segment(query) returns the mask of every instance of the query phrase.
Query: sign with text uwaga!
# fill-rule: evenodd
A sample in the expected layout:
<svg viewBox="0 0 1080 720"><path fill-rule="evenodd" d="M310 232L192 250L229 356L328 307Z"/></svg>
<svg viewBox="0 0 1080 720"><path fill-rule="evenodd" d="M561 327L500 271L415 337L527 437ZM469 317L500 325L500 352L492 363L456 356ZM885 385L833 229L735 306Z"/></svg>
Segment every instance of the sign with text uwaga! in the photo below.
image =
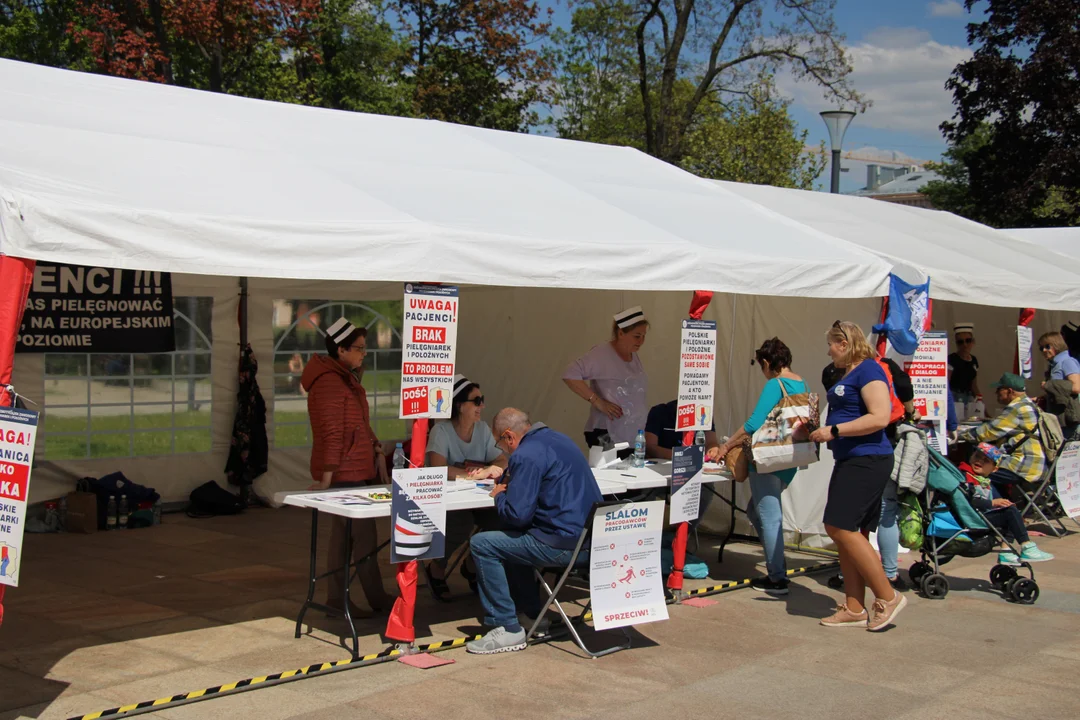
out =
<svg viewBox="0 0 1080 720"><path fill-rule="evenodd" d="M38 419L38 413L31 411L0 406L0 584L17 586L22 556L22 544L30 477Z"/></svg>
<svg viewBox="0 0 1080 720"><path fill-rule="evenodd" d="M681 357L677 409L676 430L709 430L712 425L712 419L715 384L715 362L717 342L716 322L687 319L682 321Z"/></svg>
<svg viewBox="0 0 1080 720"><path fill-rule="evenodd" d="M910 377L913 385L915 407L923 419L922 424L929 426L931 441L936 441L936 448L943 454L947 452L945 424L948 412L947 379L948 342L947 333L943 331L927 331L923 334L915 353L903 362L903 367Z"/></svg>
<svg viewBox="0 0 1080 720"><path fill-rule="evenodd" d="M451 414L453 379L455 372L456 340L459 308L458 288L454 286L406 284L404 298L404 323L401 388L400 418L449 418Z"/></svg>
<svg viewBox="0 0 1080 720"><path fill-rule="evenodd" d="M661 573L661 536L665 504L663 500L610 506L596 513L593 522L590 561L590 590L595 628L600 630L668 619Z"/></svg>
<svg viewBox="0 0 1080 720"><path fill-rule="evenodd" d="M173 322L173 300L170 274L96 267L38 263L16 346L16 353L143 353L170 352L176 349Z"/></svg>

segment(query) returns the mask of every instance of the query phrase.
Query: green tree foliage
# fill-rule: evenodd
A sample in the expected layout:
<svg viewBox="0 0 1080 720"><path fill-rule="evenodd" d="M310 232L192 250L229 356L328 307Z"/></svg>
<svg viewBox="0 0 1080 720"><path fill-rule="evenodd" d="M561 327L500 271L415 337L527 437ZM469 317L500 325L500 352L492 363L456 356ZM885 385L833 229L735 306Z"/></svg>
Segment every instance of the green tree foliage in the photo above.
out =
<svg viewBox="0 0 1080 720"><path fill-rule="evenodd" d="M968 41L976 49L971 59L958 65L946 85L953 93L956 115L941 127L951 146L944 163L936 168L947 180L928 189L937 206L997 227L1030 227L1080 224L1080 5L1080 0L965 0L969 11L978 3L985 12L984 21L968 25Z"/></svg>

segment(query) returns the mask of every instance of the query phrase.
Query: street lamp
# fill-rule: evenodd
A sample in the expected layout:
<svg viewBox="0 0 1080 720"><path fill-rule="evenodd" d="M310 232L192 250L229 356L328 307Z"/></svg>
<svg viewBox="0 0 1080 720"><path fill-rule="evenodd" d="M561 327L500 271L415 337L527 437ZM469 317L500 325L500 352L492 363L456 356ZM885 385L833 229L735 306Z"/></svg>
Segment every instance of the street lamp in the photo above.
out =
<svg viewBox="0 0 1080 720"><path fill-rule="evenodd" d="M820 113L829 131L831 151L831 193L839 193L841 165L841 152L844 136L848 127L855 116L856 112L843 110L835 110L831 111L824 111Z"/></svg>

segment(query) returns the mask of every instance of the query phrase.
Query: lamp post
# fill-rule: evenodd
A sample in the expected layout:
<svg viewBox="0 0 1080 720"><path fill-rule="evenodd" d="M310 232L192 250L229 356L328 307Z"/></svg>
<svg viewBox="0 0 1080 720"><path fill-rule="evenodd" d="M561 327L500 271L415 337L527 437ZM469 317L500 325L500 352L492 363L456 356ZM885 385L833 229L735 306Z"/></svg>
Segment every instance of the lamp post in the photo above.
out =
<svg viewBox="0 0 1080 720"><path fill-rule="evenodd" d="M831 193L839 193L841 165L841 152L844 136L848 127L855 116L856 112L843 110L835 110L831 111L824 111L820 113L829 131L831 152Z"/></svg>

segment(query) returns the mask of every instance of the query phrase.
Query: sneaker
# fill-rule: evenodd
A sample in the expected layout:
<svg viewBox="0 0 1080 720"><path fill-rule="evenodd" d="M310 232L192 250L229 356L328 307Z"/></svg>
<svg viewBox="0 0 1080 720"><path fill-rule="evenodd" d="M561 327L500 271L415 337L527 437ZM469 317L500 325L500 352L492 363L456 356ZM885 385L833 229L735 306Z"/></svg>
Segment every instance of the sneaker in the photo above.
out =
<svg viewBox="0 0 1080 720"><path fill-rule="evenodd" d="M466 644L467 652L473 654L493 654L523 650L527 647L526 638L526 633L524 629L514 632L507 631L504 627L497 627L479 639Z"/></svg>
<svg viewBox="0 0 1080 720"><path fill-rule="evenodd" d="M868 621L868 614L865 609L860 613L857 614L850 611L845 603L837 607L834 614L821 620L820 624L827 627L867 627Z"/></svg>
<svg viewBox="0 0 1080 720"><path fill-rule="evenodd" d="M871 631L880 631L890 624L894 622L896 617L903 608L906 607L907 601L906 597L902 594L898 592L894 592L894 598L890 601L886 601L879 599L875 600L873 607L873 616L867 625L867 629Z"/></svg>
<svg viewBox="0 0 1080 720"><path fill-rule="evenodd" d="M1019 558L1016 554L1009 552L999 553L997 563L1004 565L1018 566L1020 562Z"/></svg>
<svg viewBox="0 0 1080 720"><path fill-rule="evenodd" d="M546 614L540 621L533 636L536 637L542 637L550 634L551 620ZM535 620L524 613L518 613L518 620L525 632L528 633L529 628L531 628Z"/></svg>
<svg viewBox="0 0 1080 720"><path fill-rule="evenodd" d="M1033 543L1022 546L1022 553L1019 559L1028 562L1042 562L1049 561L1054 559L1054 555L1041 550Z"/></svg>
<svg viewBox="0 0 1080 720"><path fill-rule="evenodd" d="M789 581L786 579L775 581L767 577L755 578L751 583L751 587L772 596L785 596L789 594Z"/></svg>

